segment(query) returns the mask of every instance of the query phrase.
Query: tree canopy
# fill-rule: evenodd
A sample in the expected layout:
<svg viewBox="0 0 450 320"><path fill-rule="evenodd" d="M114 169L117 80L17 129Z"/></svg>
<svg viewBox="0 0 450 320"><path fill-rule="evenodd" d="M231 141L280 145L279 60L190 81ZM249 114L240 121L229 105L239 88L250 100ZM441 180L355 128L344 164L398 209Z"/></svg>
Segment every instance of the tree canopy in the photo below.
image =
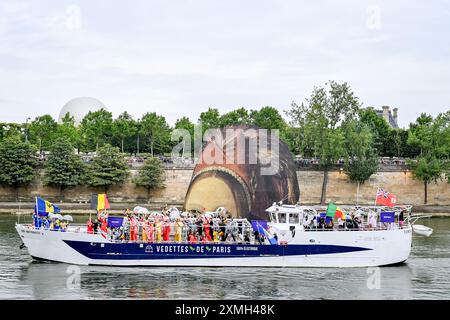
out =
<svg viewBox="0 0 450 320"><path fill-rule="evenodd" d="M164 169L161 162L158 158L154 157L149 157L145 162L143 166L139 171L138 175L135 177L134 182L137 186L146 188L148 192L148 199L151 190L165 187L164 182L165 178L164 173Z"/></svg>
<svg viewBox="0 0 450 320"><path fill-rule="evenodd" d="M80 185L84 182L86 169L84 164L78 155L74 152L74 148L68 139L58 138L54 143L50 150L50 154L46 163L44 182L47 185L59 187L61 192L66 188Z"/></svg>
<svg viewBox="0 0 450 320"><path fill-rule="evenodd" d="M30 142L24 142L17 136L5 138L0 144L0 184L7 185L17 188L29 185L34 178L37 172L36 148Z"/></svg>
<svg viewBox="0 0 450 320"><path fill-rule="evenodd" d="M129 169L122 154L119 149L108 144L107 144L99 148L97 155L88 169L88 184L94 187L102 187L106 192L110 186L122 184L125 182L129 174Z"/></svg>

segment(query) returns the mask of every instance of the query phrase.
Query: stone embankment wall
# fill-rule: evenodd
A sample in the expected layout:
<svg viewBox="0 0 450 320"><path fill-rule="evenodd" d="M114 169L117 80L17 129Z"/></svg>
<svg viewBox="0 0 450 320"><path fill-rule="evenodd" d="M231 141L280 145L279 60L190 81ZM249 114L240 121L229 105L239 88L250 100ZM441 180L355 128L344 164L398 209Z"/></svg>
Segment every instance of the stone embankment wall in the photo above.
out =
<svg viewBox="0 0 450 320"><path fill-rule="evenodd" d="M365 183L360 186L358 204L374 204L376 189L381 187L395 194L399 204L423 205L424 187L422 182L413 179L411 172L403 171L377 172ZM160 190L152 191L150 195L150 202L157 207L166 204L182 205L192 176L192 169L166 169L166 187ZM338 171L331 171L329 175L327 191L327 202L332 201L338 204L354 204L357 200L357 184L350 182L345 174ZM323 171L297 171L302 204L317 204L320 200L323 177ZM111 202L137 204L147 204L147 190L135 187L131 180L138 171L131 171L130 180L125 185L112 187L107 191ZM59 202L61 198L58 189L42 185L42 180L39 176L29 187L18 189L19 201L27 203L33 202L35 196L39 195L51 201ZM428 204L436 206L450 206L450 185L445 180L436 184L432 182L428 188ZM92 193L102 192L104 190L83 187L65 189L63 202L81 204L89 202ZM0 207L8 206L7 203L16 202L17 190L9 187L0 186Z"/></svg>

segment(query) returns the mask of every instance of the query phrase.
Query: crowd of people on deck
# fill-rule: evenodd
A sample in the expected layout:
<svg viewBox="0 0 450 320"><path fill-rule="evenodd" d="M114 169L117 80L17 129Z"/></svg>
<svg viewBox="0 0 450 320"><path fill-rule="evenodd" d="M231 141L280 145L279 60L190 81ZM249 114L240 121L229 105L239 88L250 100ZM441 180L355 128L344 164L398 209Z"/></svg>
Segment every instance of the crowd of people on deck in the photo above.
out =
<svg viewBox="0 0 450 320"><path fill-rule="evenodd" d="M39 215L35 213L33 215L33 227L37 229L51 230L56 231L62 231L62 232L66 231L69 225L69 221L64 220L63 218L58 218L60 217L50 215L44 216Z"/></svg>
<svg viewBox="0 0 450 320"><path fill-rule="evenodd" d="M364 225L364 212L357 210L351 213L346 213L344 219L340 218L337 219L335 225L334 219L330 218L323 214L321 216L319 213L312 216L305 214L303 221L303 226L305 230L330 229L335 229L336 227L343 230L354 229L359 229L364 226L370 229L382 228L389 229L394 228L395 223L391 222L378 222L377 216L380 214L370 210L367 214L367 221ZM404 224L406 212L405 210L401 210L398 214L398 224L401 229Z"/></svg>
<svg viewBox="0 0 450 320"><path fill-rule="evenodd" d="M144 213L139 213L127 210L124 215L123 220L120 226L112 226L108 225L108 214L102 211L95 220L89 219L87 223L87 233L103 233L109 240L116 241L137 241L153 243L171 242L182 243L211 243L226 242L249 243L253 240L262 243L265 241L265 236L253 230L250 224L238 219L232 219L231 215L225 210L219 213L209 213L199 214L191 212L185 212L181 213L175 208L169 209L166 207L162 212Z"/></svg>

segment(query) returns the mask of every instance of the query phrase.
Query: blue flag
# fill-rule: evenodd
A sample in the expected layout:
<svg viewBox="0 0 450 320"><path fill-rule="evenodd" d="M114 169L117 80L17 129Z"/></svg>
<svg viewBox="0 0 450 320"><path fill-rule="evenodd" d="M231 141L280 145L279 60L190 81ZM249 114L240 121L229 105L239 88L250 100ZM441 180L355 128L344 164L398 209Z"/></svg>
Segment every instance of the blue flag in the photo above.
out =
<svg viewBox="0 0 450 320"><path fill-rule="evenodd" d="M395 222L395 213L393 212L381 212L380 218L380 222L384 222L391 223Z"/></svg>
<svg viewBox="0 0 450 320"><path fill-rule="evenodd" d="M61 211L59 207L39 197L36 198L35 210L36 214L40 215L41 216L46 216L50 213L60 213Z"/></svg>
<svg viewBox="0 0 450 320"><path fill-rule="evenodd" d="M269 233L266 229L267 229L267 221L263 220L252 220L251 222L253 229L259 233L261 235L262 235L266 236L269 241L269 242L271 245L275 245L277 244L277 240L271 235Z"/></svg>
<svg viewBox="0 0 450 320"><path fill-rule="evenodd" d="M108 217L108 227L111 228L120 228L123 224L124 217Z"/></svg>

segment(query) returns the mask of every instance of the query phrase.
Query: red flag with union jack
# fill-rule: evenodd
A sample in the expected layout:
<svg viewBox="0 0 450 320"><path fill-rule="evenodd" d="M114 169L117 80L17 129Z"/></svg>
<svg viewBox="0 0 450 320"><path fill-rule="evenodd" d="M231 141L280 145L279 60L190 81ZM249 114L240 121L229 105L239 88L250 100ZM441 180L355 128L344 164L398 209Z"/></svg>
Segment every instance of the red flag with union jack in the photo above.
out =
<svg viewBox="0 0 450 320"><path fill-rule="evenodd" d="M378 188L376 196L376 204L378 204L390 207L394 207L394 206L396 203L396 196L380 188Z"/></svg>

